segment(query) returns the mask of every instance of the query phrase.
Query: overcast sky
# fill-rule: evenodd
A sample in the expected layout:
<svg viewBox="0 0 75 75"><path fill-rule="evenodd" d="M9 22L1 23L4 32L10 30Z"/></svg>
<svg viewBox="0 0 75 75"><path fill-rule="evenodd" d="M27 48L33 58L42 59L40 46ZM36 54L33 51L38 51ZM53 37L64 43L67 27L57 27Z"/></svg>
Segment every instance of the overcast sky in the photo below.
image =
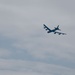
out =
<svg viewBox="0 0 75 75"><path fill-rule="evenodd" d="M0 0L0 75L75 75L75 1L73 0ZM60 36L57 34L55 35L51 33L49 35L43 28L43 24L46 24L48 27L52 29L58 25L60 25L60 29L63 30L61 31L67 33L67 35L60 35Z"/></svg>

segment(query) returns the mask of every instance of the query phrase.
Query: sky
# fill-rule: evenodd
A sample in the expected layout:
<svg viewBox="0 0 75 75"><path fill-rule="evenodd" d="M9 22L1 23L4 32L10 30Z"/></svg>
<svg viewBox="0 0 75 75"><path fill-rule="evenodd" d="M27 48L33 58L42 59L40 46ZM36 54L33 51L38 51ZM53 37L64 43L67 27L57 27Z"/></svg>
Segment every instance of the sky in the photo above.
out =
<svg viewBox="0 0 75 75"><path fill-rule="evenodd" d="M0 75L75 75L75 32L74 34L75 30L75 1L73 0L0 0ZM60 26L61 32L63 32L67 34L68 35L57 35L59 34L54 35L53 33L48 34L44 29L43 26L43 24L45 24L50 28L52 29L58 25Z"/></svg>

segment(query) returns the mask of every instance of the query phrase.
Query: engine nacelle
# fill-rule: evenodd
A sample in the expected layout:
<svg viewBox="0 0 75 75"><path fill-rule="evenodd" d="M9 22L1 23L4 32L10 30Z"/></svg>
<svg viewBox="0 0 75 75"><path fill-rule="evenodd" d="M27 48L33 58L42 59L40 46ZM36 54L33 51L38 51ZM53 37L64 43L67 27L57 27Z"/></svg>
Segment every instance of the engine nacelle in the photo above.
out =
<svg viewBox="0 0 75 75"><path fill-rule="evenodd" d="M56 34L56 32L53 33Z"/></svg>

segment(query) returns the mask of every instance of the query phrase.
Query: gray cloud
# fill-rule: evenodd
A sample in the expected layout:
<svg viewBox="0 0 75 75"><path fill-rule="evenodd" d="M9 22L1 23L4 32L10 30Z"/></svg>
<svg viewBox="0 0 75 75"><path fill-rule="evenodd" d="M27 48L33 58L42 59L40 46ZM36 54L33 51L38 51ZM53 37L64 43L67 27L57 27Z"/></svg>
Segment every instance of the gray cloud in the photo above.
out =
<svg viewBox="0 0 75 75"><path fill-rule="evenodd" d="M34 74L36 75L39 74L39 75L45 75L45 74L50 75L51 74L51 75L55 75L55 74L63 74L64 73L64 75L68 74L69 75L71 74L74 75L75 72L74 71L74 69L70 69L65 67L67 67L59 66L59 65L54 65L54 64L46 64L46 63L40 63L40 62L22 61L22 60L3 60L4 59L0 60L0 68L2 72L0 73L4 75L6 73L6 74L13 73L14 74L16 73L17 74L21 75L23 73L28 75L31 74L32 75L33 74L34 75ZM3 73L2 73L3 72Z"/></svg>
<svg viewBox="0 0 75 75"><path fill-rule="evenodd" d="M69 0L58 1L60 0L55 1L47 0L48 1L42 0L34 0L30 1L26 0L12 0L14 1L6 0L8 1L2 0L2 1L0 0L0 19L0 36L2 36L6 38L16 40L11 44L12 48L12 51L14 48L14 52L13 50L12 54L14 57L15 60L17 56L20 60L21 59L19 55L20 54L18 51L22 52L20 53L22 54L23 52L23 56L25 51L28 53L28 57L26 58L30 58L30 56L32 56L34 60L35 57L35 61L38 60L38 61L41 60L41 61L44 60L43 62L47 62L48 63L47 61L52 59L57 62L53 64L57 64L57 63L61 66L65 65L65 67L67 67L72 68L70 69L61 68L61 72L60 69L60 68L52 66L53 70L53 72L50 67L51 67L52 64L49 61L50 65L43 66L40 65L38 70L37 71L38 72L31 71L33 75L34 74L37 75L38 73L43 74L45 70L45 74L49 74L56 75L56 73L62 75L62 70L64 73L64 75L68 74L69 75L73 72L73 74L71 75L75 75L74 70L72 71L73 66L74 66L75 69L75 66L71 63L75 63L75 48L74 43L75 45L74 39L75 37L74 30L75 32L74 27L75 27L74 24L75 24L74 19L75 17L74 12L74 1L72 0L67 1ZM45 30L43 28L43 23L47 24L51 29L59 24L62 31L62 32L66 32L68 34L65 36L60 36L52 34L47 34ZM8 54L10 57L10 50L4 49L6 50L0 50L1 53L2 51L3 57ZM17 75L21 74L25 73L29 75L31 73L26 72L24 72L22 73L21 68L19 74L16 72ZM2 68L8 69L6 68L10 69L8 70L13 69L9 67L13 67L13 66L8 67L5 68L6 67ZM45 67L47 66L48 68L43 70L41 68L42 67L46 68ZM23 65L19 64L18 66L21 67L23 67L24 63ZM16 64L11 64L9 61L10 65L18 65ZM62 65L61 65L63 60L63 62L66 62ZM51 71L50 73L48 69L49 67ZM11 71L10 73L16 73ZM33 70L31 67L33 67L32 66L28 68L31 68ZM37 67L33 68L36 69L37 69ZM40 68L42 71L39 71ZM67 65L67 63L69 63L68 66ZM12 56L11 60L13 58ZM16 69L17 71L18 67ZM24 68L25 69L26 65ZM4 71L7 72L6 70ZM66 72L64 71L67 70ZM7 50L7 52L5 51ZM32 59L31 61L33 61ZM55 67L55 71L54 69ZM60 61L62 62L59 62ZM70 65L72 66L69 66ZM60 73L59 72L60 70Z"/></svg>
<svg viewBox="0 0 75 75"><path fill-rule="evenodd" d="M11 55L11 51L4 49L0 48L0 58L5 57L9 57Z"/></svg>

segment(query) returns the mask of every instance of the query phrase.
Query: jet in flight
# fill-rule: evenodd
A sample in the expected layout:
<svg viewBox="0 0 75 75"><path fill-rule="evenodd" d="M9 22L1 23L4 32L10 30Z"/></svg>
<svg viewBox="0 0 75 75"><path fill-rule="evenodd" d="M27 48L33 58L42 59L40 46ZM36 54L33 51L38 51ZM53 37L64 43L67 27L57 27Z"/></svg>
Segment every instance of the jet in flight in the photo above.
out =
<svg viewBox="0 0 75 75"><path fill-rule="evenodd" d="M53 27L55 28L51 30L52 29L48 28L44 23L43 26L44 24L44 28L47 32L48 33L54 32L52 33L56 34L56 33L60 35L63 34L61 35L66 35L66 33L58 32L56 31L59 30L60 32L59 25L57 27Z"/></svg>

